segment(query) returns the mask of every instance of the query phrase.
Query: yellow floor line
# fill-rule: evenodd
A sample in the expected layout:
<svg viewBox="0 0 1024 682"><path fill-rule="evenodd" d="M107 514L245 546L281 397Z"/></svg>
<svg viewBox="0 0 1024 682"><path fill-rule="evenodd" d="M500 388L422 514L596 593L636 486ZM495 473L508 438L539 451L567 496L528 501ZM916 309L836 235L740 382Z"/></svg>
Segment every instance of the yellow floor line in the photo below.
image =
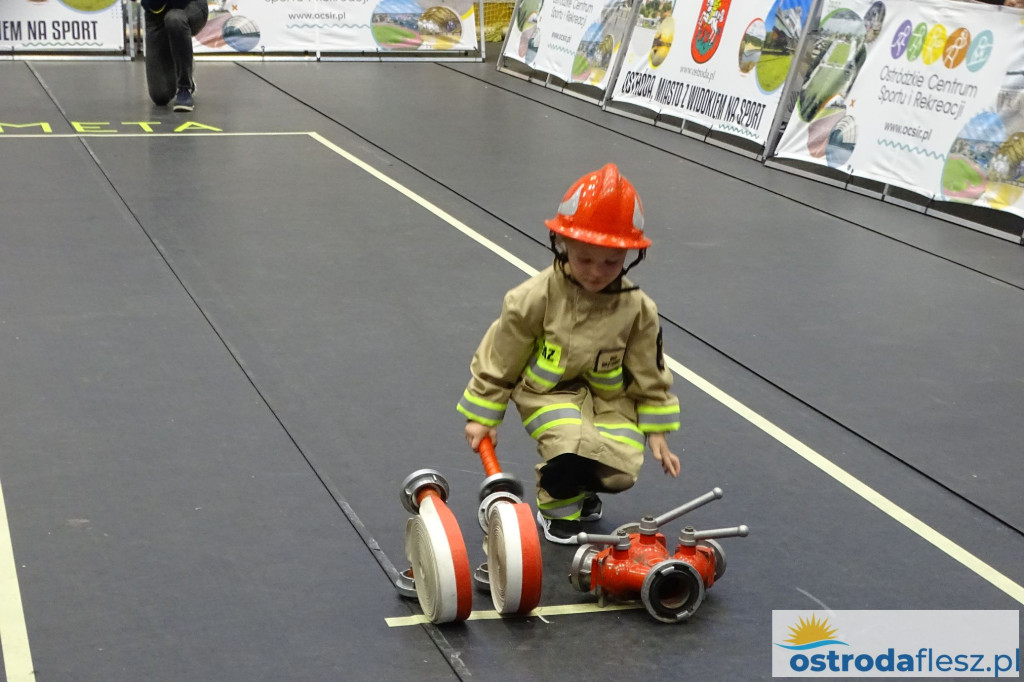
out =
<svg viewBox="0 0 1024 682"><path fill-rule="evenodd" d="M151 132L125 133L115 130L101 132L75 133L0 133L0 140L7 139L57 139L80 138L108 138L112 137L125 138L182 137L189 136L212 137L266 137L289 136L314 136L318 134L307 131L246 132L203 131L189 132Z"/></svg>
<svg viewBox="0 0 1024 682"><path fill-rule="evenodd" d="M596 603L553 606L540 606L527 614L511 616L504 616L493 610L472 611L467 620L494 620L508 618L541 617L585 614L586 613L597 613L639 609L644 607L640 602L631 601L599 607ZM424 615L410 615L412 616L386 618L385 622L390 627L401 627L426 624L432 622Z"/></svg>

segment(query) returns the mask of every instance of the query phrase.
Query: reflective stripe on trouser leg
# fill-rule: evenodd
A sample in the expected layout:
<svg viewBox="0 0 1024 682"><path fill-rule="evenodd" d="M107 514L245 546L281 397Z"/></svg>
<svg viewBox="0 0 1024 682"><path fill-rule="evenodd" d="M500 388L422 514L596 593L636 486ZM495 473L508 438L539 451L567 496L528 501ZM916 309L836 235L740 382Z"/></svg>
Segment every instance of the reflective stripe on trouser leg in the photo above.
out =
<svg viewBox="0 0 1024 682"><path fill-rule="evenodd" d="M603 437L626 445L642 452L644 450L646 439L644 435L638 427L630 423L617 423L613 424L601 423L594 423L599 434Z"/></svg>
<svg viewBox="0 0 1024 682"><path fill-rule="evenodd" d="M580 408L572 403L556 403L539 408L522 421L525 428L532 438L536 439L546 431L557 426L570 425L578 426L582 424L582 417Z"/></svg>
<svg viewBox="0 0 1024 682"><path fill-rule="evenodd" d="M597 396L585 385L552 394L538 394L521 385L512 393L512 399L528 431L536 439L538 452L542 460L535 468L537 476L537 500L539 505L559 504L587 490L586 485L593 485L593 492L619 492L632 486L644 462L643 441L632 428L628 433L617 433L619 425L634 425L637 418L635 400L622 396L609 400ZM547 490L542 480L546 468L567 453L573 453L592 464L593 468L578 478L570 476L568 482L577 484L568 489L551 481L551 490ZM603 424L609 432L602 435L595 424ZM568 411L555 415L546 413L563 409ZM611 434L625 438L610 438Z"/></svg>
<svg viewBox="0 0 1024 682"><path fill-rule="evenodd" d="M549 519L575 520L579 518L582 509L584 496L582 493L569 499L542 501L542 497L550 497L546 495L541 495L545 491L539 490L537 504L542 516Z"/></svg>

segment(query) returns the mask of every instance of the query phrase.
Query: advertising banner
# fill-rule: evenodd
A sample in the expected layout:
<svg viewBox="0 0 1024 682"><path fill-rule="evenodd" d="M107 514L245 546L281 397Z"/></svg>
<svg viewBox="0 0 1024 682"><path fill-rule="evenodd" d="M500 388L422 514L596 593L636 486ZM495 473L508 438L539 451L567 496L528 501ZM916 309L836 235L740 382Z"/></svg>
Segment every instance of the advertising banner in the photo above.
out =
<svg viewBox="0 0 1024 682"><path fill-rule="evenodd" d="M607 89L611 70L629 25L632 3L628 0L521 0L515 9L511 29L506 39L503 56L521 62L538 71L555 76L567 82L586 83L602 90Z"/></svg>
<svg viewBox="0 0 1024 682"><path fill-rule="evenodd" d="M940 199L1024 214L1024 24L1020 10L945 0L896 0L865 2L824 0L819 34L811 51L812 66L800 89L795 110L775 155L828 166L861 177L897 186Z"/></svg>
<svg viewBox="0 0 1024 682"><path fill-rule="evenodd" d="M125 51L122 0L1 0L0 5L0 52L66 52Z"/></svg>
<svg viewBox="0 0 1024 682"><path fill-rule="evenodd" d="M763 144L767 141L787 76L813 3L809 0L643 0L625 57L612 93L612 100L628 103L679 118Z"/></svg>
<svg viewBox="0 0 1024 682"><path fill-rule="evenodd" d="M208 23L195 39L196 54L233 53L357 52L468 51L477 49L476 6L473 0L222 0L211 3Z"/></svg>
<svg viewBox="0 0 1024 682"><path fill-rule="evenodd" d="M1019 628L1019 612L1014 610L831 610L827 612L776 610L772 612L772 678L881 678L889 680L935 678L1020 678Z"/></svg>

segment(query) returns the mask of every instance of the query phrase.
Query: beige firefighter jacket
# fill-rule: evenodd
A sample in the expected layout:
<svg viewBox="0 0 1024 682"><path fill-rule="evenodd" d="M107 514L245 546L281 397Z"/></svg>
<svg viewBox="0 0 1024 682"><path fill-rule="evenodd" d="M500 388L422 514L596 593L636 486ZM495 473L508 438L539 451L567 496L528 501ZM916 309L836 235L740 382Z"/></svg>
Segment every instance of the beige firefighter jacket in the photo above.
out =
<svg viewBox="0 0 1024 682"><path fill-rule="evenodd" d="M678 399L671 393L672 375L664 366L659 320L655 303L645 294L623 280L624 292L591 294L568 278L560 267L551 266L505 294L501 315L488 329L471 362L472 377L457 408L467 418L493 427L501 423L510 400L515 403L527 430L538 442L538 449L545 460L569 451L633 474L641 467L646 433L678 430L680 423Z"/></svg>

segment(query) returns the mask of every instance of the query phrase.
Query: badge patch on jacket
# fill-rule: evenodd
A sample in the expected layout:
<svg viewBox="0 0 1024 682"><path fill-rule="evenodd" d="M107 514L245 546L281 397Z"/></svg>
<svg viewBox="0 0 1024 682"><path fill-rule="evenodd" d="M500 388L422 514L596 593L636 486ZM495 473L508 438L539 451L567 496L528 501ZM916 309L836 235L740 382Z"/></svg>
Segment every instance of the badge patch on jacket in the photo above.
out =
<svg viewBox="0 0 1024 682"><path fill-rule="evenodd" d="M599 351L594 367L594 371L599 373L603 372L607 372L621 367L626 349L622 349L606 350Z"/></svg>
<svg viewBox="0 0 1024 682"><path fill-rule="evenodd" d="M561 364L562 347L545 339L539 339L539 349L538 354L540 358L557 367Z"/></svg>

